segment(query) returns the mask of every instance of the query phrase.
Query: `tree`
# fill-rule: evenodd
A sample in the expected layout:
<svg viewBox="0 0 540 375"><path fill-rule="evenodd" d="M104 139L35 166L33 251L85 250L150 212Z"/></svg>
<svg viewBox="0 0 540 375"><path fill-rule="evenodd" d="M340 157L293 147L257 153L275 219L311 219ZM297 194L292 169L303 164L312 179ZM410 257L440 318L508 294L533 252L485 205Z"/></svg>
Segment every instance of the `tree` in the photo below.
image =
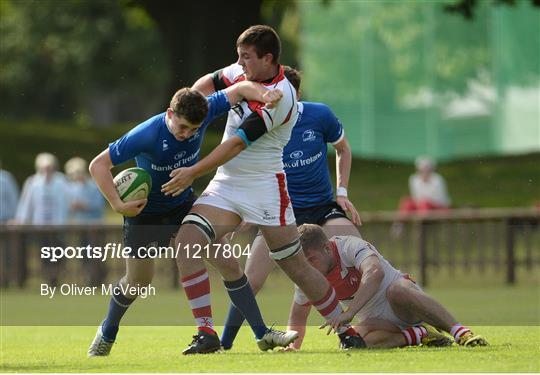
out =
<svg viewBox="0 0 540 375"><path fill-rule="evenodd" d="M147 11L159 30L167 53L170 68L172 73L168 84L171 89L192 84L197 77L214 70L229 65L237 59L235 42L240 33L250 26L260 23L261 5L263 0L237 0L230 2L217 0L195 1L168 1L146 0L133 0L132 4L140 6Z"/></svg>
<svg viewBox="0 0 540 375"><path fill-rule="evenodd" d="M0 21L0 97L4 115L31 117L73 118L86 108L89 100L113 95L118 92L125 92L127 110L136 115L141 106L136 104L142 98L149 100L148 91L156 92L158 96L168 77L162 46L152 20L140 9L125 7L125 3L106 0L72 0L68 1L48 0L1 0ZM145 87L145 92L136 92L139 87Z"/></svg>

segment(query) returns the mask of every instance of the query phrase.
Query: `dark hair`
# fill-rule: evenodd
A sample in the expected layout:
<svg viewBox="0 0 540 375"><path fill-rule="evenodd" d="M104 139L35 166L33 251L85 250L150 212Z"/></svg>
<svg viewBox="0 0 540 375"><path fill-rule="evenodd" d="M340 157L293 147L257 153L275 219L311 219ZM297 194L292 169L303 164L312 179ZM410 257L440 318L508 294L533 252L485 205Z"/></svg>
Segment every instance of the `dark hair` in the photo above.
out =
<svg viewBox="0 0 540 375"><path fill-rule="evenodd" d="M236 43L237 47L243 45L254 46L258 58L262 58L265 54L269 53L273 54L272 63L278 64L281 50L281 44L279 36L272 27L264 25L256 25L250 27L239 36Z"/></svg>
<svg viewBox="0 0 540 375"><path fill-rule="evenodd" d="M170 107L177 116L182 116L189 122L193 124L200 124L206 117L208 113L208 103L206 99L199 91L189 88L182 88L175 93L170 103Z"/></svg>
<svg viewBox="0 0 540 375"><path fill-rule="evenodd" d="M301 81L302 77L301 76L301 72L297 70L296 69L286 65L283 65L284 73L285 76L293 86L297 92L298 91L300 90Z"/></svg>
<svg viewBox="0 0 540 375"><path fill-rule="evenodd" d="M300 226L299 225L298 230L300 234L300 242L304 252L308 253L307 252L311 250L319 251L323 249L327 242L328 238L323 230L320 226L312 224L304 224Z"/></svg>

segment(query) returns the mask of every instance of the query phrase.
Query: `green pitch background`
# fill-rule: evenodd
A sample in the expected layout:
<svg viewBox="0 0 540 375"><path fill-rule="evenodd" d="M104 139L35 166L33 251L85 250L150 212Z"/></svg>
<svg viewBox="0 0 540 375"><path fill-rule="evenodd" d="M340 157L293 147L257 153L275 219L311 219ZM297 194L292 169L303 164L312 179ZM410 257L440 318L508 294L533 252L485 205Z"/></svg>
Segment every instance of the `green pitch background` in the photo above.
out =
<svg viewBox="0 0 540 375"><path fill-rule="evenodd" d="M487 372L538 372L540 368L538 356L540 352L540 327L484 327L480 326L474 328L489 338L491 346L483 348L466 348L454 346L449 348L424 348L420 347L385 350L368 350L345 352L336 349L336 337L326 336L315 327L310 327L303 351L296 353L285 353L275 352L263 353L258 350L247 329L242 330L236 346L229 352L198 356L181 356L180 351L194 330L190 327L124 327L110 357L86 359L87 347L96 330L92 327L4 327L2 331L2 371L17 372L261 372Z"/></svg>
<svg viewBox="0 0 540 375"><path fill-rule="evenodd" d="M179 354L189 343L194 332L191 315L182 291L158 288L156 296L136 302L126 316L111 357L86 359L86 351L107 308L107 297L67 297L50 300L39 296L35 287L22 292L3 290L1 296L2 325L0 335L1 371L6 372L437 372L540 372L540 290L535 271L529 279L520 274L522 282L516 286L506 286L492 278L462 278L434 280L428 291L450 309L463 324L469 324L488 339L491 346L484 348L411 348L346 352L338 350L336 336L327 336L315 326L322 320L312 312L308 332L301 353L259 352L248 327L243 327L232 351L203 356L185 357ZM273 274L258 298L264 315L268 324L285 325L290 305L291 287L278 271ZM222 324L227 306L227 298L217 278L213 277L213 301L216 324ZM41 325L28 323L41 321ZM52 323L59 326L44 326ZM69 322L79 322L77 326Z"/></svg>

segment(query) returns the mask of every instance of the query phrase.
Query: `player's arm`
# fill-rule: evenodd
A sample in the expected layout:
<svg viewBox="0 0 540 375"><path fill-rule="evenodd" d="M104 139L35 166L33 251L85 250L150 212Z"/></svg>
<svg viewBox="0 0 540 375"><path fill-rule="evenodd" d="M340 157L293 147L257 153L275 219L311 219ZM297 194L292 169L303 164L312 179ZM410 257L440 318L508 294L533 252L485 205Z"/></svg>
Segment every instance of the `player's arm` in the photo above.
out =
<svg viewBox="0 0 540 375"><path fill-rule="evenodd" d="M207 96L213 94L216 90L216 89L214 85L213 74L208 74L200 78L193 84L192 88L199 91L204 95Z"/></svg>
<svg viewBox="0 0 540 375"><path fill-rule="evenodd" d="M162 185L161 191L166 195L177 196L188 187L191 186L194 180L214 170L232 159L247 147L240 136L234 136L217 146L211 153L191 167L179 168L172 171L170 175L171 179L166 183Z"/></svg>
<svg viewBox="0 0 540 375"><path fill-rule="evenodd" d="M194 180L210 172L229 161L268 131L263 119L258 114L254 112L245 120L239 128L236 135L230 138L216 147L211 153L194 165L190 167L176 169L170 173L171 180L162 185L161 191L166 195L176 196L192 184Z"/></svg>
<svg viewBox="0 0 540 375"><path fill-rule="evenodd" d="M336 184L337 188L336 195L336 201L345 211L350 213L352 222L357 225L361 225L361 219L353 203L348 199L347 192L352 164L352 154L350 146L346 137L344 136L337 142L332 144L336 151Z"/></svg>
<svg viewBox="0 0 540 375"><path fill-rule="evenodd" d="M267 90L263 85L249 81L242 81L223 90L226 94L230 103L233 105L243 100L253 101L265 103L269 109L275 107L284 94L278 89Z"/></svg>
<svg viewBox="0 0 540 375"><path fill-rule="evenodd" d="M346 312L353 318L361 309L377 292L384 278L384 272L379 259L376 255L370 255L362 261L359 270L362 275L358 290L350 304Z"/></svg>
<svg viewBox="0 0 540 375"><path fill-rule="evenodd" d="M339 315L323 324L320 328L327 326L331 328L335 331L344 324L349 323L362 308L377 292L384 278L384 271L380 263L379 258L375 255L370 255L364 259L360 265L359 270L362 274L361 280L359 285L358 290L353 299L350 303L348 309ZM331 329L327 332L330 333Z"/></svg>
<svg viewBox="0 0 540 375"><path fill-rule="evenodd" d="M298 332L298 338L294 342L289 345L289 347L295 350L300 350L306 331L306 326L309 315L311 308L311 304L303 305L299 304L293 301L291 308L287 330L293 330Z"/></svg>
<svg viewBox="0 0 540 375"><path fill-rule="evenodd" d="M127 202L123 202L120 198L113 181L113 177L111 173L111 169L113 166L109 153L109 149L105 149L91 161L89 168L90 173L98 187L113 209L115 211L127 217L138 215L147 203L147 199L136 200Z"/></svg>
<svg viewBox="0 0 540 375"><path fill-rule="evenodd" d="M200 78L193 84L192 88L198 90L206 96L210 95L219 90L222 90L232 85L234 83L226 77L231 71L231 66L217 70L213 73L209 73Z"/></svg>

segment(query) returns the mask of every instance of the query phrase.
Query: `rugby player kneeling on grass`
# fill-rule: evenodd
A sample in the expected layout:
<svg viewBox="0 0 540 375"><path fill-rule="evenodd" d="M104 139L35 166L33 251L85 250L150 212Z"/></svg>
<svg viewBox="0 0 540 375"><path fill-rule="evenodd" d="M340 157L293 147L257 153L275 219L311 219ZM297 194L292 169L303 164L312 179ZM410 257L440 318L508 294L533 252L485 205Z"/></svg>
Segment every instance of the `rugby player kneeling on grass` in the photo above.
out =
<svg viewBox="0 0 540 375"><path fill-rule="evenodd" d="M369 348L389 348L420 345L433 346L452 346L452 339L440 331L449 332L454 338L455 342L463 346L487 346L487 342L482 336L474 334L470 329L458 323L454 317L439 303L427 294L407 275L394 268L369 242L355 236L335 236L329 239L320 226L309 224L299 226L300 239L304 253L310 264L323 274L334 288L340 301L348 305L348 309L323 325L336 329L342 325L350 322L356 316L359 322L355 328L360 334ZM296 288L289 319L289 328L299 332L299 338L289 346L290 350L300 349L305 333L305 328L311 305L300 289Z"/></svg>

